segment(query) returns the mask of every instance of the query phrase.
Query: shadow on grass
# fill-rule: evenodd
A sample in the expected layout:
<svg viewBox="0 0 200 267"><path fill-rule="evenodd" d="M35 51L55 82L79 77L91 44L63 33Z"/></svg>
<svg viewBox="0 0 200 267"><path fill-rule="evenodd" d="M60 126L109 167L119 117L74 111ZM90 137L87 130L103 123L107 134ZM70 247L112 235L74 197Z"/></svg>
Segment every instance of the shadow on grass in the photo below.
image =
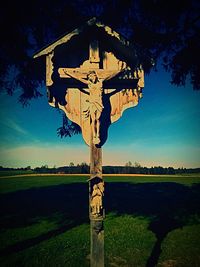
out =
<svg viewBox="0 0 200 267"><path fill-rule="evenodd" d="M119 214L131 214L148 217L150 218L149 230L151 230L155 235L157 239L150 256L145 267L154 267L158 263L159 257L162 251L161 248L162 243L168 233L175 229L182 227L190 223L194 224L197 217L196 215L200 215L200 184L195 184L191 187L176 183L163 182L165 183L145 183L138 184L118 183L111 183L107 185L106 195L107 197L107 212L115 211Z"/></svg>
<svg viewBox="0 0 200 267"><path fill-rule="evenodd" d="M152 267L156 265L160 256L162 243L168 233L189 223L195 223L195 215L200 215L200 184L195 184L190 187L175 183L143 183L139 184L123 183L106 183L106 193L105 204L107 213L114 212L120 215L126 214L142 216L150 218L149 230L153 232L157 239L151 254L147 262L146 267ZM32 225L41 221L41 218L45 218L49 221L56 221L58 227L54 230L52 230L37 237L19 242L13 245L11 245L0 251L0 255L9 255L10 253L17 252L30 247L59 234L66 232L67 230L84 223L88 223L88 185L84 183L71 184L29 189L6 194L0 197L1 204L0 211L1 220L0 225L2 229L18 228Z"/></svg>

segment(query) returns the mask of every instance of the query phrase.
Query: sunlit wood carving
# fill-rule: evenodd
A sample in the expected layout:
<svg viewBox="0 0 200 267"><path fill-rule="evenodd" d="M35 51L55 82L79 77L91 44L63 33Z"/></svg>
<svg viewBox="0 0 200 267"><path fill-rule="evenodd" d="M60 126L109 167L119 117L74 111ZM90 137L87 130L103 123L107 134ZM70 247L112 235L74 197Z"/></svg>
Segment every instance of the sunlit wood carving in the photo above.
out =
<svg viewBox="0 0 200 267"><path fill-rule="evenodd" d="M84 140L89 146L92 142L96 145L101 146L106 142L109 125L118 120L126 109L137 105L139 100L142 96L142 89L144 86L144 74L141 66L134 63L131 66L131 58L136 58L128 41L127 41L109 27L102 24L95 19L86 22L86 25L77 29L66 35L35 55L35 57L46 55L46 84L48 88L49 104L54 107L58 107L64 111L69 119L77 124L81 127ZM59 58L59 54L62 54L66 48L66 58ZM80 45L76 45L79 41L80 35Z"/></svg>
<svg viewBox="0 0 200 267"><path fill-rule="evenodd" d="M123 68L119 69L121 70L111 71L107 71L99 73L99 76L97 73L99 69L97 70L85 70L86 74L86 79L84 79L84 69L60 69L60 73L64 73L69 76L78 80L84 84L88 85L88 90L81 88L80 91L81 92L85 94L88 95L86 102L83 106L86 108L82 110L82 114L78 114L81 116L79 117L83 116L85 120L89 120L89 125L91 122L91 127L93 138L93 143L95 144L99 144L100 142L100 119L102 112L104 108L103 101L104 88L103 87L103 82L112 78L117 75L117 74L123 70ZM69 101L71 103L70 98Z"/></svg>
<svg viewBox="0 0 200 267"><path fill-rule="evenodd" d="M103 219L105 214L103 201L104 195L104 184L102 174L102 145L107 141L108 129L111 124L119 119L127 108L135 107L142 96L142 90L144 86L144 74L142 66L138 62L138 57L134 46L132 45L119 34L104 24L93 18L79 28L65 35L38 53L33 57L46 56L46 82L49 104L64 111L67 117L72 121L81 127L83 139L90 147L90 170L89 189L89 215L91 223L91 248L90 257L91 267L104 267L104 234Z"/></svg>
<svg viewBox="0 0 200 267"><path fill-rule="evenodd" d="M91 215L95 218L99 218L97 217L101 216L103 207L103 203L102 199L104 194L104 183L102 182L98 182L100 183L94 184L91 196L90 207L91 205Z"/></svg>

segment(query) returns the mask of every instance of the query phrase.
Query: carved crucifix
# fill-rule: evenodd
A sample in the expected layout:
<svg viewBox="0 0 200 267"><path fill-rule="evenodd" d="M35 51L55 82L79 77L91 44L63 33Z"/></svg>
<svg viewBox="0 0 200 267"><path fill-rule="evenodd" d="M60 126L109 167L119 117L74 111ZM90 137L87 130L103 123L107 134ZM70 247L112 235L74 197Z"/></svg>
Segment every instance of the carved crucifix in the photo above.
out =
<svg viewBox="0 0 200 267"><path fill-rule="evenodd" d="M102 179L102 159L100 127L104 132L104 127L107 131L106 126L101 119L101 116L104 109L103 97L105 93L107 95L111 94L113 95L120 90L115 89L109 90L108 89L106 93L104 87L104 82L109 80L113 78L125 69L126 65L123 61L119 61L117 66L118 68L114 70L100 69L99 66L100 61L99 52L98 42L95 40L90 43L89 52L90 56L89 60L85 62L80 68L59 68L58 71L61 78L65 78L67 79L72 78L81 82L83 86L78 88L80 97L84 99L81 103L82 108L81 111L80 118L84 117L83 122L84 119L88 121L87 128L83 128L84 123L82 122L80 126L82 126L83 134L88 137L89 135L90 142L89 144L91 148L91 176L89 181L90 203L90 218L94 220L103 220L103 207L104 183ZM78 89L70 89L71 93L74 94L74 90ZM70 103L70 97L67 101L66 110L69 101ZM85 89L84 86L88 86ZM107 116L111 116L108 113Z"/></svg>
<svg viewBox="0 0 200 267"><path fill-rule="evenodd" d="M79 28L65 35L35 55L34 57L38 57L42 55L46 55L46 83L48 91L50 105L62 109L70 120L81 126L82 135L87 145L90 145L90 166L89 191L89 212L91 231L91 246L90 257L91 267L104 267L104 229L103 225L104 213L104 182L102 176L102 146L105 142L107 138L107 134L110 124L118 120L126 109L137 105L142 95L142 89L144 86L144 74L142 68L135 63L131 68L127 62L136 61L136 55L133 47L118 34L109 27L102 24L94 18L88 21L85 26ZM71 56L62 54L62 49L65 44L68 50L67 44L71 42L75 45L71 40L76 36L83 34L84 31L89 32L77 48L81 50L82 44L86 43L87 49L89 44L89 59L81 61L77 55L72 53ZM71 68L61 63L63 58L56 62L55 54L62 55L62 57L68 56ZM59 80L64 81L64 90L56 84L55 76L59 76ZM114 51L109 47L104 46L106 42L110 43ZM74 64L75 61L81 62L81 64ZM101 42L101 50L98 43ZM72 51L75 50L72 44Z"/></svg>
<svg viewBox="0 0 200 267"><path fill-rule="evenodd" d="M61 73L61 77L66 77L62 74L64 73L67 77L71 77L87 85L89 90L85 90L84 88L80 88L80 91L85 94L89 95L89 99L85 101L89 103L83 111L85 118L90 118L91 122L92 137L93 144L97 145L100 144L100 119L102 112L104 108L103 103L102 96L104 93L103 82L107 80L111 79L122 71L123 71L123 63L120 70L112 71L105 71L98 69L89 69L87 70L78 68L74 69L70 68L60 68L59 71L60 75ZM86 79L85 76L85 72L86 74Z"/></svg>
<svg viewBox="0 0 200 267"><path fill-rule="evenodd" d="M138 69L137 71L131 71L125 62L118 60L112 53L104 52L103 68L100 68L100 62L98 41L95 40L90 43L89 50L89 60L84 61L80 67L72 68L60 67L58 71L60 78L65 79L67 88L65 97L66 105L58 104L58 107L64 111L69 119L76 123L81 127L84 140L90 146L92 140L95 145L101 146L106 142L108 128L112 122L114 122L120 118L124 110L138 104L138 99L142 96L141 91L143 86L143 71ZM50 105L56 106L56 100L52 95L51 98ZM76 80L80 82L78 87ZM94 137L91 139L91 133ZM114 77L120 77L117 79ZM92 131L90 134L90 128Z"/></svg>

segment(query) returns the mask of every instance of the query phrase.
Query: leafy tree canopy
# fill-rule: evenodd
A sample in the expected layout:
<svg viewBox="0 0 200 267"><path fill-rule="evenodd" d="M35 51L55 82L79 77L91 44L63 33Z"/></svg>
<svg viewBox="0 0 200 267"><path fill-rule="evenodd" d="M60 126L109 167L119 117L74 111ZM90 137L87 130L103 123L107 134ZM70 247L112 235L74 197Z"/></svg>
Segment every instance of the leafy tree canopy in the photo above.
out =
<svg viewBox="0 0 200 267"><path fill-rule="evenodd" d="M136 44L141 53L145 66L145 59L150 53L154 60L156 69L157 61L161 62L166 70L171 73L171 82L178 86L184 86L188 80L196 91L200 88L200 62L199 58L200 44L200 2L197 0L170 0L166 1L162 0L114 0L110 1L102 0L76 0L72 1L60 0L55 1L49 0L45 0L41 1L37 0L24 2L19 0L14 2L4 1L1 7L0 23L1 29L0 56L0 91L5 90L11 96L16 89L21 91L20 101L24 106L33 98L41 97L41 87L44 83L45 71L43 57L36 60L32 59L33 53L52 42L62 34L71 30L92 17L96 16L102 21L110 26ZM81 131L65 120L62 127L58 129L58 134L62 136L70 135ZM145 71L151 71L148 67Z"/></svg>

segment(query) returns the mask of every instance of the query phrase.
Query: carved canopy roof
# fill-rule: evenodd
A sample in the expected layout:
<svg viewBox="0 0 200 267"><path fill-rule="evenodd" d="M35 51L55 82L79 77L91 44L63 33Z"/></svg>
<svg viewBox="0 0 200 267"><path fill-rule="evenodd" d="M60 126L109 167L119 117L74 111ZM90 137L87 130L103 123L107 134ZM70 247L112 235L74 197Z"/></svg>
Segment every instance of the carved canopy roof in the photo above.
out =
<svg viewBox="0 0 200 267"><path fill-rule="evenodd" d="M134 46L126 39L120 34L115 31L108 26L99 21L94 17L86 22L86 23L75 29L69 33L65 34L49 45L37 52L34 56L34 58L49 54L53 51L59 46L69 42L74 38L83 35L87 38L94 38L94 36L101 40L105 43L112 46L118 53L123 55L126 59L129 59L132 63L136 61L137 56L135 46Z"/></svg>

